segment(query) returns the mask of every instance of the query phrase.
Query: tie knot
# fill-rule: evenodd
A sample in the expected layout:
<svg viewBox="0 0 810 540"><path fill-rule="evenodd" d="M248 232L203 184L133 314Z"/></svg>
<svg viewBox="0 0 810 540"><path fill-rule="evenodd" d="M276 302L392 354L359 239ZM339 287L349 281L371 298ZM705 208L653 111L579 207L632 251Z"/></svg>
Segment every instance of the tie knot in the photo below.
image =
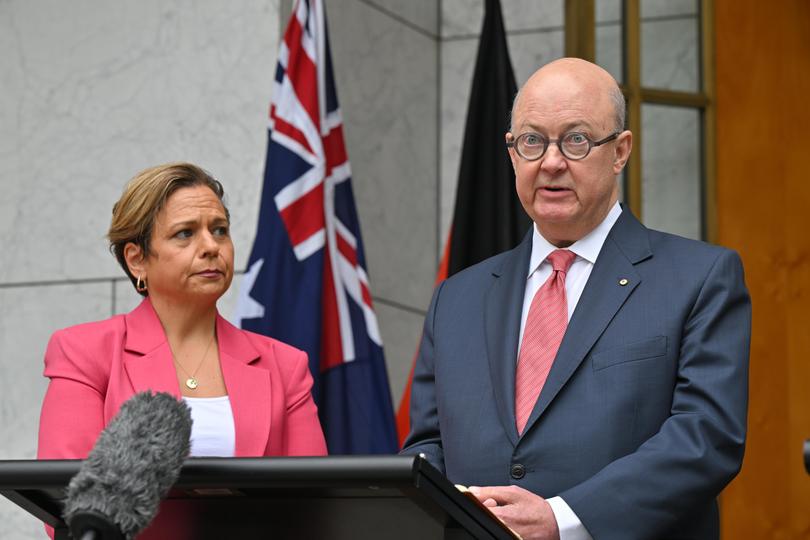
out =
<svg viewBox="0 0 810 540"><path fill-rule="evenodd" d="M566 273L577 255L573 251L558 249L548 255L547 259L550 263L555 271Z"/></svg>

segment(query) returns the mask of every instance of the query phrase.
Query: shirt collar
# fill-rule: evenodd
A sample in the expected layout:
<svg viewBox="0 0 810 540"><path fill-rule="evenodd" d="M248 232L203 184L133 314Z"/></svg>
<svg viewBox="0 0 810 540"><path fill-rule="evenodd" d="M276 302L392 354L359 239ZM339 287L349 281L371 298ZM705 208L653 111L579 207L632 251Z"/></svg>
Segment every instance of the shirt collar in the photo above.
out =
<svg viewBox="0 0 810 540"><path fill-rule="evenodd" d="M578 256L591 264L595 263L608 234L622 212L621 207L617 201L602 222L588 234L567 248ZM532 249L528 272L528 276L532 275L552 252L558 248L546 240L539 232L536 226L533 226L532 243Z"/></svg>

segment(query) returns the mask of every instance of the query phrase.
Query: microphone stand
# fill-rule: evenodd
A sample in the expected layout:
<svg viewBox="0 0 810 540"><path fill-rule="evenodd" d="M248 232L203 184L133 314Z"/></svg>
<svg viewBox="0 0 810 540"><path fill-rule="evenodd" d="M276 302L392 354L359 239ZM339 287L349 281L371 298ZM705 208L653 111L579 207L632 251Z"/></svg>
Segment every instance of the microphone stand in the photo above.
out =
<svg viewBox="0 0 810 540"><path fill-rule="evenodd" d="M76 540L124 540L124 536L118 527L102 514L97 512L89 511L84 511L75 515L72 519L70 525L71 536Z"/></svg>

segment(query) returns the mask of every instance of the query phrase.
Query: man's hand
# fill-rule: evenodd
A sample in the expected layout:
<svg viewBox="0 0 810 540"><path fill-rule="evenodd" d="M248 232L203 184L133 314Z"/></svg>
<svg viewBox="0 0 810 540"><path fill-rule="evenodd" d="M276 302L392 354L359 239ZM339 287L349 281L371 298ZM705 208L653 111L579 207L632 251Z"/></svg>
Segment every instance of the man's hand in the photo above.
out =
<svg viewBox="0 0 810 540"><path fill-rule="evenodd" d="M525 540L559 540L559 532L556 520L551 507L545 499L518 486L496 486L494 487L470 487L469 490L496 516Z"/></svg>

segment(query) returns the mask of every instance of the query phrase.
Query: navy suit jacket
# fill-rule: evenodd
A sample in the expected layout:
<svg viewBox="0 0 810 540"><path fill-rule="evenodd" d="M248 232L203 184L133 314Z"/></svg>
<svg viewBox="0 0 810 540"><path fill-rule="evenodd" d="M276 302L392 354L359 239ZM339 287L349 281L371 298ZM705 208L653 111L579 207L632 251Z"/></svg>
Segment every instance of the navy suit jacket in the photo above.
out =
<svg viewBox="0 0 810 540"><path fill-rule="evenodd" d="M562 496L595 539L718 538L717 495L739 470L743 457L746 428L751 310L740 259L734 251L644 228L626 208L608 235L572 317L554 363L522 436L518 435L515 424L514 394L519 326L531 248L531 233L517 248L491 258L448 279L436 289L426 319L412 386L411 430L403 453L422 453L453 482L469 485L518 485L544 497Z"/></svg>

